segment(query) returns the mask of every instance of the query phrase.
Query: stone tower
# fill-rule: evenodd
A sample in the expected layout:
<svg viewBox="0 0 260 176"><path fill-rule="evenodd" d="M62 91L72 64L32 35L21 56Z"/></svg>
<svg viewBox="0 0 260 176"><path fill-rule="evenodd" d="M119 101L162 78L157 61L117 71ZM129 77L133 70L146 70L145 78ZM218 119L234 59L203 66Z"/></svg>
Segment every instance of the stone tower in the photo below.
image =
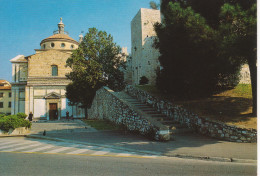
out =
<svg viewBox="0 0 260 176"><path fill-rule="evenodd" d="M147 77L151 85L155 84L156 74L156 70L160 65L158 59L159 55L159 51L152 46L154 39L156 35L153 25L157 22L161 22L160 10L148 9L141 8L133 19L131 23L131 42L132 48L131 46L132 64L132 82L134 85L139 84L140 78L143 76Z"/></svg>

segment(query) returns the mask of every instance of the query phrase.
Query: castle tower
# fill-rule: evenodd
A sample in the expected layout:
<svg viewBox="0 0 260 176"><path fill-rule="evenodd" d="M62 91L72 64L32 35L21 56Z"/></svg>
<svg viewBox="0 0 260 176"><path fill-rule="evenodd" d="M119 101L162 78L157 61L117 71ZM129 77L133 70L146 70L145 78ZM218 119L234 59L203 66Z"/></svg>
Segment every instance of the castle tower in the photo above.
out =
<svg viewBox="0 0 260 176"><path fill-rule="evenodd" d="M132 76L133 84L139 84L140 78L143 76L147 77L151 85L155 84L156 76L156 70L159 66L158 56L159 58L159 51L152 46L154 40L156 36L153 25L157 22L161 22L160 10L148 9L141 8L137 14L133 19L131 23L131 42L132 48L131 46L132 62Z"/></svg>

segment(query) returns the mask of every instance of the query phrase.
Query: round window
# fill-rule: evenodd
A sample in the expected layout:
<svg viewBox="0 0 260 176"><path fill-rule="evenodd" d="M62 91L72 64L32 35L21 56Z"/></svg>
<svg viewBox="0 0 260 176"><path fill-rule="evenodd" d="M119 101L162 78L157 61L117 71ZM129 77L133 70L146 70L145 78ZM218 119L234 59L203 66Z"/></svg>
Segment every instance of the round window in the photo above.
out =
<svg viewBox="0 0 260 176"><path fill-rule="evenodd" d="M54 43L51 43L51 44L52 49L55 45Z"/></svg>
<svg viewBox="0 0 260 176"><path fill-rule="evenodd" d="M65 47L65 43L61 43L61 47L64 48Z"/></svg>
<svg viewBox="0 0 260 176"><path fill-rule="evenodd" d="M71 45L71 49L75 48L74 47L74 45Z"/></svg>

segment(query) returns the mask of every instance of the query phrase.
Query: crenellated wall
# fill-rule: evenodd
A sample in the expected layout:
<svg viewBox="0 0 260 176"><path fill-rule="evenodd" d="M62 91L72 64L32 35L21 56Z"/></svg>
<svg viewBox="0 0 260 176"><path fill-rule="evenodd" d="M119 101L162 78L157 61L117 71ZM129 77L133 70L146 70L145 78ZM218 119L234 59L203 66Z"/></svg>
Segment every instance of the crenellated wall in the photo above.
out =
<svg viewBox="0 0 260 176"><path fill-rule="evenodd" d="M160 112L173 120L181 123L192 129L193 129L202 134L216 138L223 139L228 141L241 142L257 142L257 130L253 129L249 129L241 128L234 126L227 125L224 123L219 122L206 118L200 117L193 113L188 111L184 108L173 104L164 100L161 100L155 97L150 95L146 92L133 87L134 86L128 85L125 90L130 96L135 97L142 102L148 104L152 106L159 112Z"/></svg>
<svg viewBox="0 0 260 176"><path fill-rule="evenodd" d="M154 139L160 141L166 141L170 139L169 128L151 119L144 117L141 112L139 112L126 101L120 97L120 93L115 92L107 87L103 87L97 91L91 107L88 111L88 119L107 119L117 124L125 126L128 131L137 132L151 139Z"/></svg>

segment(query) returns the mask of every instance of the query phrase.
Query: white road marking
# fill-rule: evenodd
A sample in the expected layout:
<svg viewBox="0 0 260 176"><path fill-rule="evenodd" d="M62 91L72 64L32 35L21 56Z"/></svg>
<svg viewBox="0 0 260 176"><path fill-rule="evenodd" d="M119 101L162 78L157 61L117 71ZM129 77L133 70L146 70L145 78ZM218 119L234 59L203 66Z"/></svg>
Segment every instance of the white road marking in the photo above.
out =
<svg viewBox="0 0 260 176"><path fill-rule="evenodd" d="M83 153L89 151L89 149L80 149L76 150L65 154L78 154Z"/></svg>
<svg viewBox="0 0 260 176"><path fill-rule="evenodd" d="M43 150L54 147L56 147L52 145L48 145L43 147L30 150L24 151L22 152L35 152Z"/></svg>
<svg viewBox="0 0 260 176"><path fill-rule="evenodd" d="M17 143L17 141L9 141L7 142L2 142L1 141L0 146L13 143Z"/></svg>
<svg viewBox="0 0 260 176"><path fill-rule="evenodd" d="M56 153L70 149L72 149L77 146L73 146L75 147L63 147L49 151L44 152L47 153Z"/></svg>
<svg viewBox="0 0 260 176"><path fill-rule="evenodd" d="M21 147L11 149L7 150L4 151L15 151L28 148L37 146L44 145L42 143L38 143L36 144L28 145Z"/></svg>
<svg viewBox="0 0 260 176"><path fill-rule="evenodd" d="M18 146L28 144L33 142L23 142L21 143L11 144L0 147L0 149L11 148Z"/></svg>
<svg viewBox="0 0 260 176"><path fill-rule="evenodd" d="M117 154L117 156L131 156L133 154L127 153L121 153Z"/></svg>
<svg viewBox="0 0 260 176"><path fill-rule="evenodd" d="M91 154L93 155L103 155L109 153L111 151L107 151L103 150L104 151L98 151L94 153Z"/></svg>
<svg viewBox="0 0 260 176"><path fill-rule="evenodd" d="M152 158L157 158L159 156L155 155L143 155L143 157Z"/></svg>

